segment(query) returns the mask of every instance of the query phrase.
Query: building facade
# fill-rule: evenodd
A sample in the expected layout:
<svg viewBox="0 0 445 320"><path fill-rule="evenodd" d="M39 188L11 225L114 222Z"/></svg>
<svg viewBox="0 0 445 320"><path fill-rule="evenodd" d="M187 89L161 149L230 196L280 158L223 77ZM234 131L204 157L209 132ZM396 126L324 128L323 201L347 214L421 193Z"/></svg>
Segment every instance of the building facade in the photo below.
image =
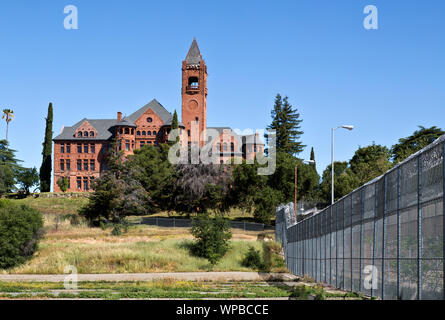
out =
<svg viewBox="0 0 445 320"><path fill-rule="evenodd" d="M116 142L115 147L126 155L132 155L134 150L148 145L157 146L168 141L173 117L157 100L153 100L129 116L123 118L121 112L117 112L116 119L83 119L70 127L63 127L60 134L54 138L54 192L61 192L57 182L61 178L68 178L68 192L86 192L91 191L91 182L107 169L105 160L107 152L112 146L112 141ZM179 125L180 129L180 143L184 148L193 144L203 147L208 141L212 141L212 152L217 153L221 164L235 157L253 160L256 154L264 152L264 145L258 135L237 135L230 127L207 127L207 66L200 52L196 39L194 39L185 59L182 63L182 121ZM216 133L216 137L210 137L206 134L209 130Z"/></svg>

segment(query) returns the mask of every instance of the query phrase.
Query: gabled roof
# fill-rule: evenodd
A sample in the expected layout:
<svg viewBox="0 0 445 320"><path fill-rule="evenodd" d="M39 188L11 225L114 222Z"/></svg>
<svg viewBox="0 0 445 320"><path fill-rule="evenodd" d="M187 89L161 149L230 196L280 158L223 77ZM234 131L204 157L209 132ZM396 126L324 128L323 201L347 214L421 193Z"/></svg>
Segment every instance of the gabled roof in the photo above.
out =
<svg viewBox="0 0 445 320"><path fill-rule="evenodd" d="M171 123L173 119L173 115L168 111L155 99L153 99L153 100L126 118L127 119L133 123L138 119L150 108L160 117L163 122L163 125L171 125ZM185 126L181 123L179 123L179 126Z"/></svg>
<svg viewBox="0 0 445 320"><path fill-rule="evenodd" d="M189 65L199 65L202 58L196 39L197 38L194 38L185 60L188 66Z"/></svg>
<svg viewBox="0 0 445 320"><path fill-rule="evenodd" d="M153 99L153 100L135 112L129 116L127 117L130 121L134 122L140 118L144 112L145 112L150 108L159 116L164 123L165 124L171 123L172 118L173 118L172 114L165 109L156 99Z"/></svg>
<svg viewBox="0 0 445 320"><path fill-rule="evenodd" d="M80 121L74 125L70 127L64 127L61 133L52 140L83 140L86 138L78 138L74 136L77 129L86 121L97 131L97 136L93 138L88 138L88 140L105 140L110 139L113 133L112 129L118 122L114 119L87 119L85 118Z"/></svg>

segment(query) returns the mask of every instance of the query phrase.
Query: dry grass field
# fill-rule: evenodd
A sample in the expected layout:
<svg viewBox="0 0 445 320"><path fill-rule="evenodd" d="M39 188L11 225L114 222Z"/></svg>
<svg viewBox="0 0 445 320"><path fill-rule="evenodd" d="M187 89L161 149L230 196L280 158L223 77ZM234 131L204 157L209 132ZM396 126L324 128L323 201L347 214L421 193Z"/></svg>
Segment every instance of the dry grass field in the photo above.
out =
<svg viewBox="0 0 445 320"><path fill-rule="evenodd" d="M23 265L10 270L0 272L18 274L62 274L66 266L75 265L79 273L124 273L208 271L210 267L207 260L191 255L189 248L193 238L188 228L166 228L143 225L135 225L130 227L128 231L120 236L111 236L111 229L91 228L84 223L72 224L69 219L62 218L69 213L74 215L78 207L88 200L80 198L72 199L38 199L28 198L21 200L15 200L35 208L43 213L45 221L45 236L40 242L39 249L31 259ZM273 231L261 232L252 232L234 229L230 249L226 256L211 270L216 271L256 271L242 266L241 261L251 245L262 252L269 270L273 272L286 272L283 260L279 255L279 247L272 242L257 241L265 236L271 240L274 236Z"/></svg>

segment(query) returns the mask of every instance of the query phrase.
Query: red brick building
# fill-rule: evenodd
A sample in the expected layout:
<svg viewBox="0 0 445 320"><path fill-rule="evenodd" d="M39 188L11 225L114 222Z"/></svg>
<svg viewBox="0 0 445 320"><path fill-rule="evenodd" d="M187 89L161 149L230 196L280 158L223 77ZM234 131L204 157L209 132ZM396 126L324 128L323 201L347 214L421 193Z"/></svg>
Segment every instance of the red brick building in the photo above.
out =
<svg viewBox="0 0 445 320"><path fill-rule="evenodd" d="M122 113L118 111L115 119L83 119L70 127L63 127L61 133L53 139L54 143L54 192L61 192L57 182L59 178L67 177L69 182L68 192L90 191L91 182L106 170L105 155L113 140L117 141L117 148L124 151L124 155L131 155L133 151L146 145L156 146L167 141L173 116L154 98L152 101L127 117L122 118ZM194 39L186 57L182 64L182 121L180 125L180 140L183 147L196 143L202 147L209 137L202 135L208 128L216 131L219 137L213 141L213 152L219 153L220 162L224 162L233 157L241 157L247 159L253 159L255 154L264 152L264 144L260 142L258 135L238 135L228 127L207 127L207 66Z"/></svg>

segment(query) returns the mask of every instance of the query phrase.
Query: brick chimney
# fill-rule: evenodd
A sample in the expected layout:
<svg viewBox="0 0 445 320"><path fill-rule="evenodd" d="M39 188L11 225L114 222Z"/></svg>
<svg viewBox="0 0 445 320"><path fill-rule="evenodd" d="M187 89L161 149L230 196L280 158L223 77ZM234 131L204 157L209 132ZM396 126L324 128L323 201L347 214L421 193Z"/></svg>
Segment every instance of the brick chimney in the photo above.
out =
<svg viewBox="0 0 445 320"><path fill-rule="evenodd" d="M122 113L121 112L117 112L117 122L120 122L122 119Z"/></svg>

